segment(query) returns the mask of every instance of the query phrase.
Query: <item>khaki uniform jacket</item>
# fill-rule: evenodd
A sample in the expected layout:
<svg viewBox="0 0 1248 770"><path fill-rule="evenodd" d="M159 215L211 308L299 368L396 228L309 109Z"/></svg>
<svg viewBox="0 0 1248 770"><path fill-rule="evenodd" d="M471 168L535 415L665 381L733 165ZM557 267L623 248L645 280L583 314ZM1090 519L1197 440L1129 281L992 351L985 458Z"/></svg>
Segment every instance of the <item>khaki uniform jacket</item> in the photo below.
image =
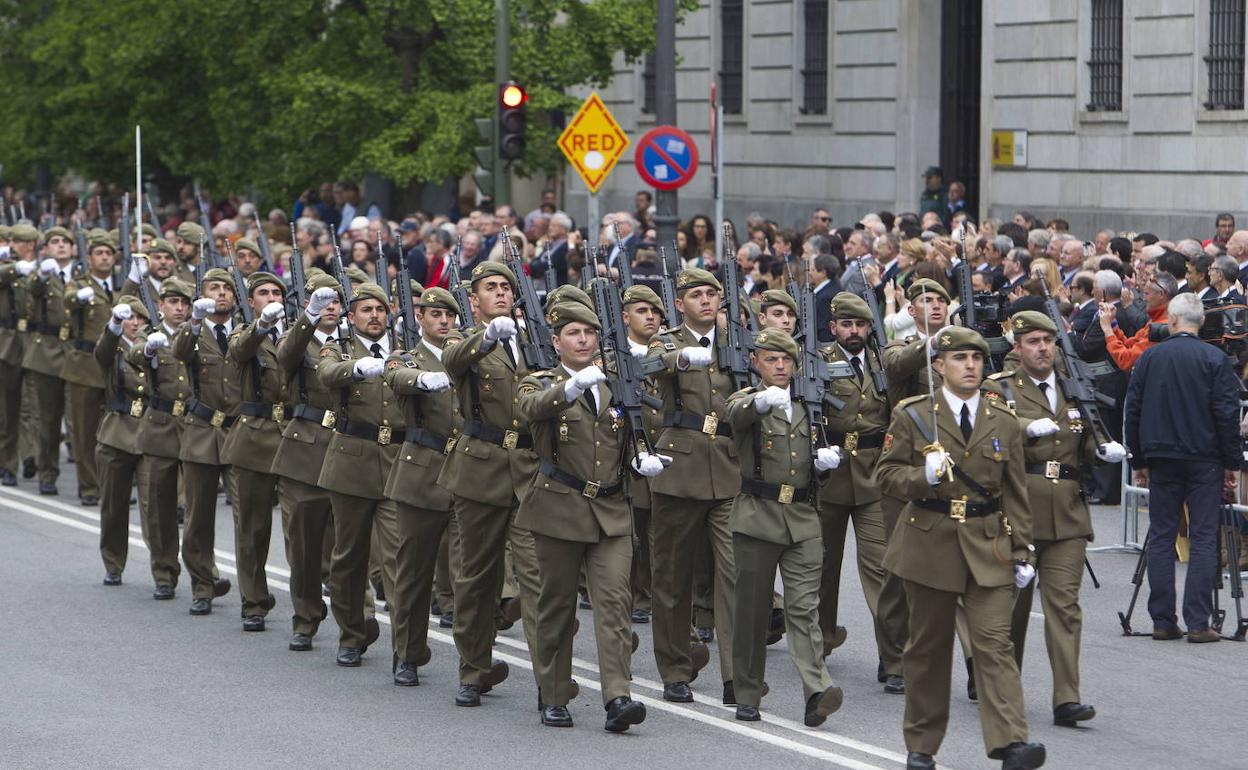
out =
<svg viewBox="0 0 1248 770"><path fill-rule="evenodd" d="M697 430L673 426L662 428L655 443L658 452L672 457L672 464L649 484L653 493L699 500L727 500L735 497L741 489L737 446L732 437L713 435ZM710 367L678 370L679 349L698 345L698 339L683 325L678 329L658 334L650 343L649 351L662 357L667 369L653 375L664 410L653 415L656 419L680 411L699 416L713 416L722 421L727 416L727 399L734 391L732 376L719 368L717 346L713 346L713 358Z"/></svg>
<svg viewBox="0 0 1248 770"><path fill-rule="evenodd" d="M290 419L289 405L291 398L288 379L277 363L277 345L269 333L259 331L255 323L242 327L236 327L230 337L228 358L235 368L240 385L240 397L243 402L257 403L257 389L260 403L268 405L268 417L240 414L235 424L227 435L223 448L223 458L228 464L261 473L270 473L281 439L283 429ZM274 405L281 405L281 423L272 419Z"/></svg>
<svg viewBox="0 0 1248 770"><path fill-rule="evenodd" d="M271 467L271 473L313 486L317 485L326 454L333 437L332 428L324 424L337 419L334 413L338 406L338 391L323 384L318 374L322 346L315 335L316 328L301 311L294 326L279 338L276 353L277 364L288 380L292 400L330 413L320 422L292 418L282 431L282 437Z"/></svg>
<svg viewBox="0 0 1248 770"><path fill-rule="evenodd" d="M24 350L22 364L23 368L53 377L61 377L65 362L68 334L68 321L64 303L65 284L59 272L45 279L36 272L25 279L29 341Z"/></svg>
<svg viewBox="0 0 1248 770"><path fill-rule="evenodd" d="M757 411L753 398L765 388L751 387L732 394L729 401L727 418L732 426L741 461L741 478L754 479L754 425L758 428L761 453L761 481L771 484L788 484L800 489L809 488L813 480L811 427L804 404L792 402L792 421L786 419L783 410L774 408L760 415ZM812 497L803 502L781 503L742 492L735 498L730 519L730 531L775 544L787 545L821 537L822 529Z"/></svg>
<svg viewBox="0 0 1248 770"><path fill-rule="evenodd" d="M907 501L887 547L883 566L899 577L942 591L963 593L971 580L983 587L1005 586L1013 582L1013 560L1030 558L1027 547L1032 541L1023 466L1022 432L1017 419L1000 400L981 396L970 441L965 441L941 394L937 391L939 440L960 470L1001 500L1001 514L967 518L962 524L946 513L930 511L912 502L923 499L951 500L966 498L973 502L983 499L959 478L932 486L925 478L925 458L922 449L929 444L905 408L913 404L920 418L926 418L929 429L932 409L927 395L903 401L895 408L877 475L885 493Z"/></svg>
<svg viewBox="0 0 1248 770"><path fill-rule="evenodd" d="M183 322L169 345L175 357L186 364L192 383L198 383L195 398L210 408L228 415L235 414L240 398L237 370L221 351L213 332L213 323L208 319L204 319L196 335L191 321ZM188 411L181 419L180 456L181 461L221 466L228 464L223 452L228 429L223 426L213 426L210 422L194 416Z"/></svg>
<svg viewBox="0 0 1248 770"><path fill-rule="evenodd" d="M138 435L143 424L142 411L146 405L147 387L147 375L145 367L129 363L124 354L132 347L142 348L146 339L140 335L132 345L106 328L96 345L94 356L105 375L106 393L105 410L98 427L97 442L133 455L141 454L138 444Z"/></svg>
<svg viewBox="0 0 1248 770"><path fill-rule="evenodd" d="M193 396L187 365L175 358L170 346L158 350L154 363L145 356L143 350L144 344L140 343L130 348L125 355L127 363L140 369L145 375L148 384L142 392L146 399L153 394L176 405L180 402L183 406ZM149 403L141 420L141 425L137 438L137 446L140 453L167 458L179 458L180 452L181 417L155 409ZM161 330L171 338L177 333L162 325Z"/></svg>
<svg viewBox="0 0 1248 770"><path fill-rule="evenodd" d="M17 285L21 275L16 271L15 262L0 263L0 362L7 365L20 366L23 353L23 335L17 331L18 322L22 315L17 289Z"/></svg>
<svg viewBox="0 0 1248 770"><path fill-rule="evenodd" d="M1050 413L1047 399L1029 376L1019 370L992 375L985 386L1001 392L1004 399L1014 401L1014 408L1023 431L1025 460L1028 465L1043 465L1050 460L1079 469L1094 460L1096 448L1095 438L1090 428L1086 429L1076 405L1067 401L1057 385L1057 414ZM1081 493L1080 478L1052 480L1038 474L1027 473L1026 479L1032 523L1032 535L1036 542L1080 538L1093 539L1093 529L1087 505ZM1026 429L1033 421L1048 417L1059 425L1059 433L1037 438L1027 438ZM1008 392L1003 386L1008 383Z"/></svg>
<svg viewBox="0 0 1248 770"><path fill-rule="evenodd" d="M500 430L528 432L519 407L518 389L520 382L530 373L521 355L514 366L500 342L487 350L483 350L485 325L479 323L465 334L453 331L446 341L442 363L454 383L461 414L465 421L477 419ZM532 449L510 449L472 436L462 435L444 465L437 482L455 495L491 506L506 507L523 498L537 471L538 458ZM479 399L479 415L473 411L474 389Z"/></svg>
<svg viewBox="0 0 1248 770"><path fill-rule="evenodd" d="M104 375L92 352L92 347L104 332L111 317L112 306L107 295L97 280L90 276L78 276L64 290L64 307L68 317L69 338L63 367L60 376L68 383L100 389L105 389ZM77 292L83 288L92 288L96 295L86 303L77 300ZM121 295L113 288L114 300Z"/></svg>
<svg viewBox="0 0 1248 770"><path fill-rule="evenodd" d="M404 414L397 398L383 377L364 379L357 378L353 371L355 360L372 355L359 334L353 334L344 353L337 342L323 346L319 353L320 361L317 373L322 385L333 389L338 395L340 405L337 415L336 427L340 428L348 421L389 428L392 433L404 429ZM400 445L393 442L384 445L375 440L342 434L335 430L317 484L329 491L374 500L384 499L384 489L391 467L399 453Z"/></svg>
<svg viewBox="0 0 1248 770"><path fill-rule="evenodd" d="M385 485L385 497L409 505L435 511L450 511L452 499L450 492L437 484L437 480L453 442L458 439L463 424L454 388L436 393L421 390L416 383L420 375L427 372L446 372L442 362L423 342L407 353L392 353L388 360L384 379L398 397L409 433L419 428L441 439L441 451L409 440L402 445Z"/></svg>
<svg viewBox="0 0 1248 770"><path fill-rule="evenodd" d="M825 407L824 413L830 443L833 441L832 433L844 434L857 433L858 437L886 432L890 417L890 403L887 395L876 392L871 371L879 371L879 361L868 348L865 352L867 367L860 385L855 378L833 380L829 385L829 391L847 405L840 411ZM880 500L881 494L876 474L876 469L882 448L846 450L839 467L822 475L819 495L821 503L851 506L859 506ZM829 362L848 362L848 358L839 344L834 343L823 350L823 358ZM848 440L834 442L844 448Z"/></svg>
<svg viewBox="0 0 1248 770"><path fill-rule="evenodd" d="M174 262L172 275L193 287L196 283L194 266L184 261L179 256Z"/></svg>
<svg viewBox="0 0 1248 770"><path fill-rule="evenodd" d="M587 399L582 396L569 403L564 390L569 374L560 367L525 377L519 388L520 412L532 431L535 449L542 460L583 481L598 483L602 489L625 483L625 463L635 455L629 437L628 421L622 412L610 404L610 390L606 381L596 388L597 414L591 412ZM609 496L586 497L583 492L539 473L521 503L517 516L517 526L551 537L576 542L597 542L604 537L632 536L633 516L626 489Z"/></svg>
<svg viewBox="0 0 1248 770"><path fill-rule="evenodd" d="M928 339L917 335L912 335L902 340L894 340L886 345L883 352L884 366L888 381L889 402L894 405L907 398L919 395L925 395L928 391L928 375L927 358L930 354ZM934 379L932 386L937 391L941 388L942 381L939 374L933 370L932 375Z"/></svg>

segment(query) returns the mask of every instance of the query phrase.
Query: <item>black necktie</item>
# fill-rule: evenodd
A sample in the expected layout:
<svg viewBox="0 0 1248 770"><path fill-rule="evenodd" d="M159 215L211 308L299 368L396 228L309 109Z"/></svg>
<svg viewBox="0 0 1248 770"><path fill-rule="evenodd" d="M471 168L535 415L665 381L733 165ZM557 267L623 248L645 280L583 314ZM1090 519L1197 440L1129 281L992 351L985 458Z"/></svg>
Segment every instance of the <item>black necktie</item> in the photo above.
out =
<svg viewBox="0 0 1248 770"><path fill-rule="evenodd" d="M276 326L270 329L268 333L273 343L276 344L278 341L279 334Z"/></svg>
<svg viewBox="0 0 1248 770"><path fill-rule="evenodd" d="M595 395L595 390L591 385L591 388L585 391L585 397L589 405L592 414L596 416L598 411Z"/></svg>
<svg viewBox="0 0 1248 770"><path fill-rule="evenodd" d="M960 421L960 428L965 441L969 441L973 431L973 428L970 419L970 413L968 405L964 403L962 407Z"/></svg>
<svg viewBox="0 0 1248 770"><path fill-rule="evenodd" d="M103 284L103 288L108 298L110 304L114 302L114 298L113 293L111 289L110 282L106 280Z"/></svg>
<svg viewBox="0 0 1248 770"><path fill-rule="evenodd" d="M226 354L228 350L228 343L225 332L225 328L223 324L215 324L215 338L222 354Z"/></svg>
<svg viewBox="0 0 1248 770"><path fill-rule="evenodd" d="M373 358L383 358L380 344L376 342L369 347Z"/></svg>
<svg viewBox="0 0 1248 770"><path fill-rule="evenodd" d="M700 346L705 347L710 347L711 342L709 337L703 336L699 338L699 342Z"/></svg>
<svg viewBox="0 0 1248 770"><path fill-rule="evenodd" d="M1037 384L1040 391L1049 407L1049 411L1053 412L1053 406L1048 394L1049 384L1048 382L1041 382Z"/></svg>
<svg viewBox="0 0 1248 770"><path fill-rule="evenodd" d="M850 359L859 385L861 386L863 382L863 376L864 376L862 364L860 358L855 356Z"/></svg>

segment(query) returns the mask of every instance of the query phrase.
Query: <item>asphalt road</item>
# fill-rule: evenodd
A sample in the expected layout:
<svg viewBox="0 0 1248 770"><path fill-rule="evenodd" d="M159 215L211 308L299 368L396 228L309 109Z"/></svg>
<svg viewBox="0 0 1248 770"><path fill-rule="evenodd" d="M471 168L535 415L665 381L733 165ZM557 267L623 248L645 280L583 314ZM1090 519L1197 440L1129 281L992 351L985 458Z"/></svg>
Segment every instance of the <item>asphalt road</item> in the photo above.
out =
<svg viewBox="0 0 1248 770"><path fill-rule="evenodd" d="M647 625L636 626L642 644L634 658L634 696L648 705L648 720L624 736L604 733L589 610L582 610L574 672L583 692L570 706L577 727L561 731L539 725L534 681L519 626L501 635L496 651L512 665L511 677L475 709L455 708L456 660L449 631L432 630L433 661L421 671L420 688L398 688L390 684L388 626L359 669L341 669L333 663L337 632L331 617L322 625L311 653L288 652L290 609L278 514L269 561L270 586L279 600L264 634L242 632L237 589L216 602L211 617L191 617L185 577L174 602L155 602L135 509L129 562L122 587L104 587L98 549L98 511L77 505L72 465L64 465L60 498L39 497L32 482L0 490L0 608L4 654L0 658L0 767L317 767L413 765L538 767L601 764L655 768L817 767L894 768L904 766L901 720L904 698L884 694L875 679L876 659L868 612L848 553L840 604L850 640L829 659L832 676L845 691L845 706L819 729L803 727L801 689L783 642L769 649L763 723L736 723L731 708L720 705L717 655L696 683L694 705L663 703ZM1049 674L1043 648L1042 617L1033 614L1023 685L1033 738L1048 745L1050 768L1243 768L1242 710L1248 685L1244 645L1235 642L1201 645L1123 637L1117 614L1130 600L1134 554L1094 553L1090 559L1104 587L1095 591L1085 580L1082 690L1099 715L1080 730L1052 726ZM963 666L956 665L949 732L937 758L942 768L999 767L984 756L976 705L965 698ZM223 575L233 575L233 529L223 499L218 509L216 555ZM1117 540L1119 524L1116 508L1094 511L1100 544ZM1134 617L1136 629L1151 628L1142 603Z"/></svg>

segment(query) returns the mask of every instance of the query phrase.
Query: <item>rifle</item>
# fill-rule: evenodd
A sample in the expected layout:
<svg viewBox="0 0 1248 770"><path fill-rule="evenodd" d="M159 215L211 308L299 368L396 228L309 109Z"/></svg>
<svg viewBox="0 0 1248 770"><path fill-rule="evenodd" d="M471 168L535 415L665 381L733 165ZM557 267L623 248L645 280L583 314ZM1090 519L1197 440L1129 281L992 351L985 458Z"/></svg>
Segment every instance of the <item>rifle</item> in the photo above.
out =
<svg viewBox="0 0 1248 770"><path fill-rule="evenodd" d="M613 234L616 244L619 249L619 263L620 285L622 290L625 290L634 284L633 277L631 271L631 259L627 251L623 245L623 239L621 238L618 226L618 222L614 221L612 223ZM609 265L607 265L608 269L608 278L609 276Z"/></svg>
<svg viewBox="0 0 1248 770"><path fill-rule="evenodd" d="M799 320L803 342L801 370L796 372L791 384L792 396L806 405L809 423L815 432L816 447L827 447L826 425L823 415L825 405L841 412L847 404L827 390L828 380L856 377L851 364L844 362L828 363L820 353L816 327L816 315L813 305L814 300L812 292L802 292L799 301Z"/></svg>
<svg viewBox="0 0 1248 770"><path fill-rule="evenodd" d="M398 272L397 302L402 324L402 340L405 351L412 351L419 342L414 312L414 301L411 286L410 271L406 256L400 247L399 267Z"/></svg>
<svg viewBox="0 0 1248 770"><path fill-rule="evenodd" d="M95 198L97 206L97 219L96 223L97 227L107 230L108 228L108 221L103 208L101 196L97 194Z"/></svg>
<svg viewBox="0 0 1248 770"><path fill-rule="evenodd" d="M353 290L351 282L344 269L341 258L341 253L335 238L335 251L329 262L332 273L339 283L342 290L343 302L343 312L342 317L345 319L353 299ZM347 336L353 334L349 321L345 326ZM345 341L340 333L340 340L344 350L346 350Z"/></svg>
<svg viewBox="0 0 1248 770"><path fill-rule="evenodd" d="M519 291L513 306L513 313L518 308L524 316L527 333L518 343L529 369L550 369L555 367L558 361L554 350L551 331L545 321L542 307L531 278L522 268L518 249L512 240L507 226L503 226L501 233L507 258L506 263L515 275Z"/></svg>
<svg viewBox="0 0 1248 770"><path fill-rule="evenodd" d="M1098 445L1114 440L1100 413L1100 406L1111 409L1115 406L1115 400L1096 390L1094 381L1098 373L1108 373L1109 366L1097 367L1082 360L1077 354L1062 317L1055 298L1048 291L1047 283L1041 281L1044 287L1045 299L1044 303L1045 311L1057 329L1056 337L1069 374L1064 374L1054 363L1058 384L1067 400L1076 403L1083 419L1091 428Z"/></svg>
<svg viewBox="0 0 1248 770"><path fill-rule="evenodd" d="M388 259L385 255L381 235L379 230L377 237L377 249L378 251L376 273L377 283L381 285L382 291L386 297L388 302L393 300L389 275L389 266Z"/></svg>
<svg viewBox="0 0 1248 770"><path fill-rule="evenodd" d="M199 247L199 257L197 265L195 267L195 295L197 299L203 297L203 286L204 274L209 267L206 260L205 251L205 243L206 237L201 233Z"/></svg>
<svg viewBox="0 0 1248 770"><path fill-rule="evenodd" d="M660 291L667 323L667 329L676 328L680 326L683 320L676 306L675 297L675 292L666 257L665 247L660 246L660 259L662 263L662 280L660 284Z"/></svg>
<svg viewBox="0 0 1248 770"><path fill-rule="evenodd" d="M253 219L257 229L257 242L261 252L262 261L261 270L268 272L272 271L273 260L270 245L266 235L262 227L257 213L253 211Z"/></svg>
<svg viewBox="0 0 1248 770"><path fill-rule="evenodd" d="M221 266L221 258L216 250L215 241L212 237L212 229L207 202L203 200L198 182L194 183L194 193L197 205L200 211L200 224L204 231L208 236L207 246L210 260L214 267Z"/></svg>
<svg viewBox="0 0 1248 770"><path fill-rule="evenodd" d="M237 265L236 256L231 245L227 239L226 245L228 264L233 280L236 295L239 307L242 313L245 324L251 325L254 321L254 312L248 301L248 293L245 279Z"/></svg>
<svg viewBox="0 0 1248 770"><path fill-rule="evenodd" d="M156 301L152 293L151 279L146 275L143 275L138 282L139 296L143 304L149 313L150 325L154 328L158 327L160 317Z"/></svg>
<svg viewBox="0 0 1248 770"><path fill-rule="evenodd" d="M77 255L75 262L77 268L81 275L89 275L89 269L87 260L89 252L88 244L86 234L81 225L82 217L82 212L80 208L75 214L74 233Z"/></svg>
<svg viewBox="0 0 1248 770"><path fill-rule="evenodd" d="M657 410L662 408L662 400L645 390L646 374L642 362L632 355L628 340L627 327L624 323L620 295L608 278L597 278L591 282L592 297L603 325L599 338L599 349L614 404L627 414L634 442L640 441L648 452L654 455L655 449L646 429L644 411L646 407Z"/></svg>
<svg viewBox="0 0 1248 770"><path fill-rule="evenodd" d="M865 279L858 296L867 304L872 316L872 331L866 339L866 346L874 352L880 367L871 371L874 386L877 392L884 395L887 391L887 378L883 368L883 349L887 344L887 338L883 325L874 289L866 284Z"/></svg>
<svg viewBox="0 0 1248 770"><path fill-rule="evenodd" d="M720 367L728 370L733 377L735 389L739 390L748 387L751 382L751 368L749 356L754 347L752 335L747 332L741 320L740 293L738 267L735 257L736 248L732 241L730 226L725 222L723 229L726 258L723 265L725 299L727 312L726 327L723 342L719 347Z"/></svg>
<svg viewBox="0 0 1248 770"><path fill-rule="evenodd" d="M122 252L122 276L128 275L132 262L132 247L129 228L130 218L128 205L129 197L128 192L123 195L122 210L119 221L119 239Z"/></svg>
<svg viewBox="0 0 1248 770"><path fill-rule="evenodd" d="M462 247L462 238L457 238L456 248L454 254L448 257L449 289L460 310L458 318L459 327L461 331L469 329L475 324L469 294L462 284L460 273L460 262Z"/></svg>
<svg viewBox="0 0 1248 770"><path fill-rule="evenodd" d="M307 301L306 282L302 255L298 248L296 239L295 224L291 223L291 234L292 252L290 258L291 293L287 297L294 296L294 311L291 315L292 318L296 317L301 309L305 306Z"/></svg>
<svg viewBox="0 0 1248 770"><path fill-rule="evenodd" d="M150 223L157 231L157 237L164 237L162 227L159 218L152 202L150 194L144 201Z"/></svg>

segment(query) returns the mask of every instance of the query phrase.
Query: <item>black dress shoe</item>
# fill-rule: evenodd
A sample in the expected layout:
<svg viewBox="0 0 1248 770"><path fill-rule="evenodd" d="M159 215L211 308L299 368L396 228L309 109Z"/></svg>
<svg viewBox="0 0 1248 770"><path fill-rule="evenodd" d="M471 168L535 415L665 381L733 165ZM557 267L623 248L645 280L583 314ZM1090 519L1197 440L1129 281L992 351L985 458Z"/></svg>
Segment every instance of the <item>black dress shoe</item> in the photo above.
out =
<svg viewBox="0 0 1248 770"><path fill-rule="evenodd" d="M546 706L541 713L541 721L543 725L554 727L573 727L573 722L570 714L568 710L565 706Z"/></svg>
<svg viewBox="0 0 1248 770"><path fill-rule="evenodd" d="M698 641L704 644L708 644L714 640L714 628L705 626L696 627L696 637Z"/></svg>
<svg viewBox="0 0 1248 770"><path fill-rule="evenodd" d="M887 680L887 675L885 672L883 661L879 661L877 665L877 682L881 683L885 683Z"/></svg>
<svg viewBox="0 0 1248 770"><path fill-rule="evenodd" d="M593 606L587 594L581 592L578 596L578 602L577 607L580 609L592 610Z"/></svg>
<svg viewBox="0 0 1248 770"><path fill-rule="evenodd" d="M380 629L379 624L375 617L370 617L365 619L366 632L364 644L360 651L361 654L367 651L370 646L377 641L380 635Z"/></svg>
<svg viewBox="0 0 1248 770"><path fill-rule="evenodd" d="M40 481L38 487L39 495L52 496L60 495L55 482Z"/></svg>
<svg viewBox="0 0 1248 770"><path fill-rule="evenodd" d="M174 587L165 585L155 587L153 594L153 599L158 600L171 600L175 598L175 591Z"/></svg>
<svg viewBox="0 0 1248 770"><path fill-rule="evenodd" d="M632 623L641 624L647 624L651 622L651 615L649 611L642 609L633 609L631 615L631 619Z"/></svg>
<svg viewBox="0 0 1248 770"><path fill-rule="evenodd" d="M416 666L405 661L399 661L394 668L393 675L393 681L396 686L419 686L419 680L418 671Z"/></svg>
<svg viewBox="0 0 1248 770"><path fill-rule="evenodd" d="M1002 770L1034 770L1043 766L1046 759L1046 750L1044 745L1040 743L1034 743L1014 742L1001 751L999 756L1002 760Z"/></svg>
<svg viewBox="0 0 1248 770"><path fill-rule="evenodd" d="M887 675L884 687L884 692L890 694L905 694L905 687L904 678L900 675Z"/></svg>
<svg viewBox="0 0 1248 770"><path fill-rule="evenodd" d="M841 688L833 686L820 693L814 693L806 703L804 718L805 725L809 727L815 727L824 723L829 715L839 710L843 702L843 692Z"/></svg>
<svg viewBox="0 0 1248 770"><path fill-rule="evenodd" d="M614 699L605 706L607 714L605 726L606 731L616 733L627 731L630 726L640 724L646 719L646 709L644 704L634 701L627 697L622 696Z"/></svg>
<svg viewBox="0 0 1248 770"><path fill-rule="evenodd" d="M103 580L103 585L108 586L118 586L122 584L121 573L106 573L106 574Z"/></svg>
<svg viewBox="0 0 1248 770"><path fill-rule="evenodd" d="M908 752L906 767L907 770L935 770L936 766L933 755L920 752Z"/></svg>
<svg viewBox="0 0 1248 770"><path fill-rule="evenodd" d="M88 507L97 506L99 503L99 497L92 495L85 495L80 497L81 506Z"/></svg>
<svg viewBox="0 0 1248 770"><path fill-rule="evenodd" d="M773 645L782 639L786 630L785 614L783 609L779 608L773 608L769 619L768 634L765 644L769 646Z"/></svg>
<svg viewBox="0 0 1248 770"><path fill-rule="evenodd" d="M0 470L0 485L12 487L17 485L17 479L14 473L7 470Z"/></svg>
<svg viewBox="0 0 1248 770"><path fill-rule="evenodd" d="M509 666L505 661L497 660L493 660L491 668L482 678L482 683L479 689L481 694L487 693L507 679L509 675Z"/></svg>
<svg viewBox="0 0 1248 770"><path fill-rule="evenodd" d="M219 577L214 579L213 589L214 597L219 598L228 594L232 586L231 581L227 578L221 578Z"/></svg>
<svg viewBox="0 0 1248 770"><path fill-rule="evenodd" d="M336 657L337 665L345 667L358 667L362 665L362 652L360 649L348 647L339 647Z"/></svg>
<svg viewBox="0 0 1248 770"><path fill-rule="evenodd" d="M1061 704L1054 709L1054 725L1068 727L1075 727L1076 723L1093 719L1097 715L1094 706L1073 702Z"/></svg>
<svg viewBox="0 0 1248 770"><path fill-rule="evenodd" d="M761 717L758 707L744 704L738 704L736 707L735 718L740 721L760 721Z"/></svg>
<svg viewBox="0 0 1248 770"><path fill-rule="evenodd" d="M736 705L737 703L734 684L732 680L728 680L723 683L723 693L722 702L726 705Z"/></svg>
<svg viewBox="0 0 1248 770"><path fill-rule="evenodd" d="M442 613L439 619L439 628L449 629L454 627L454 617L452 612Z"/></svg>
<svg viewBox="0 0 1248 770"><path fill-rule="evenodd" d="M430 615L435 617L440 616L443 614L439 604L436 599L431 603Z"/></svg>
<svg viewBox="0 0 1248 770"><path fill-rule="evenodd" d="M687 683L683 682L664 683L663 698L670 702L688 703L693 701L693 695Z"/></svg>
<svg viewBox="0 0 1248 770"><path fill-rule="evenodd" d="M262 616L254 615L244 618L242 623L244 632L261 632L265 630L265 620Z"/></svg>
<svg viewBox="0 0 1248 770"><path fill-rule="evenodd" d="M28 457L23 459L21 477L28 480L34 478L37 472L37 466L34 457Z"/></svg>
<svg viewBox="0 0 1248 770"><path fill-rule="evenodd" d="M455 698L455 705L463 707L476 707L481 705L481 690L479 686L471 684L461 684Z"/></svg>
<svg viewBox="0 0 1248 770"><path fill-rule="evenodd" d="M292 651L309 651L313 648L311 636L301 633L295 633L291 636L288 648Z"/></svg>
<svg viewBox="0 0 1248 770"><path fill-rule="evenodd" d="M978 695L974 677L974 667L972 658L966 658L966 665L968 678L967 687L967 696L969 700L978 702Z"/></svg>
<svg viewBox="0 0 1248 770"><path fill-rule="evenodd" d="M209 615L212 611L212 605L211 600L204 598L194 598L191 604L190 609L190 615Z"/></svg>

